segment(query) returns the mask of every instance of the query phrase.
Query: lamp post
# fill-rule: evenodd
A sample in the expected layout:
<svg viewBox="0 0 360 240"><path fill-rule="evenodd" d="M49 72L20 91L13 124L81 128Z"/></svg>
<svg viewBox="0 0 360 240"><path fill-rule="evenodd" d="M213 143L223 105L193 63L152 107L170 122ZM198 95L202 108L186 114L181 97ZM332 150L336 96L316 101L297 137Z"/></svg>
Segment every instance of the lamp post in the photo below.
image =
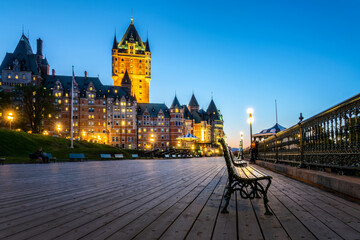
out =
<svg viewBox="0 0 360 240"><path fill-rule="evenodd" d="M8 117L7 117L10 122L10 129L11 131L11 126L14 116L13 118L13 114L14 113L10 112L8 113Z"/></svg>
<svg viewBox="0 0 360 240"><path fill-rule="evenodd" d="M154 134L151 134L150 137L150 142L151 150L153 150L154 146Z"/></svg>
<svg viewBox="0 0 360 240"><path fill-rule="evenodd" d="M248 108L247 111L247 112L249 115L248 122L250 125L250 145L251 157L250 161L253 161L253 155L252 140L252 124L254 120L253 115L253 110L252 108Z"/></svg>
<svg viewBox="0 0 360 240"><path fill-rule="evenodd" d="M61 126L62 125L58 124L57 125L56 129L58 130L58 134L60 134Z"/></svg>
<svg viewBox="0 0 360 240"><path fill-rule="evenodd" d="M240 134L240 138L239 151L239 159L242 159L243 157L243 142L244 134L241 130Z"/></svg>

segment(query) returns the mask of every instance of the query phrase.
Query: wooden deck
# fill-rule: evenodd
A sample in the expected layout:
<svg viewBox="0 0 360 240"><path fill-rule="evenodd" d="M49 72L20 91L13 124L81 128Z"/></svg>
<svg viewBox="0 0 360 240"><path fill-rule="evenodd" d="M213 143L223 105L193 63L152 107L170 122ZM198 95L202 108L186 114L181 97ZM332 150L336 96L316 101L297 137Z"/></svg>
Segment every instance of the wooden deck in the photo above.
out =
<svg viewBox="0 0 360 240"><path fill-rule="evenodd" d="M360 205L327 192L267 170L261 169L273 177L273 182L269 191L270 207L274 215L265 217L262 199L250 200L240 199L239 195L233 195L229 207L230 214L223 214L219 211L225 186L227 181L227 174L223 158L207 158L203 159L102 161L90 162L42 164L12 165L0 165L0 239L162 239L360 239Z"/></svg>

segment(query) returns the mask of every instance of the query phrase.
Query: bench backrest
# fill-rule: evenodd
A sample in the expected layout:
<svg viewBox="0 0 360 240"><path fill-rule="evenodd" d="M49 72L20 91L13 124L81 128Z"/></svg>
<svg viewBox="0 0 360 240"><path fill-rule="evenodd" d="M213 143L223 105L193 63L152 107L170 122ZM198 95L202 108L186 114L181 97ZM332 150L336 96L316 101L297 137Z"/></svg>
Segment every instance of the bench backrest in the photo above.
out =
<svg viewBox="0 0 360 240"><path fill-rule="evenodd" d="M222 137L219 141L222 147L224 154L225 161L227 166L229 177L232 177L234 175L234 171L233 169L234 165L231 159L227 144L226 144L224 139Z"/></svg>
<svg viewBox="0 0 360 240"><path fill-rule="evenodd" d="M53 158L51 153L45 153L46 155L50 160L53 159Z"/></svg>
<svg viewBox="0 0 360 240"><path fill-rule="evenodd" d="M169 158L171 156L169 154L165 154L165 158Z"/></svg>
<svg viewBox="0 0 360 240"><path fill-rule="evenodd" d="M124 158L123 154L115 154L114 157L117 158Z"/></svg>
<svg viewBox="0 0 360 240"><path fill-rule="evenodd" d="M111 158L111 154L100 154L100 157L103 158Z"/></svg>
<svg viewBox="0 0 360 240"><path fill-rule="evenodd" d="M132 154L132 158L138 158L138 154Z"/></svg>
<svg viewBox="0 0 360 240"><path fill-rule="evenodd" d="M84 158L85 158L85 155L81 153L70 153L69 156L69 158L81 158L79 159Z"/></svg>

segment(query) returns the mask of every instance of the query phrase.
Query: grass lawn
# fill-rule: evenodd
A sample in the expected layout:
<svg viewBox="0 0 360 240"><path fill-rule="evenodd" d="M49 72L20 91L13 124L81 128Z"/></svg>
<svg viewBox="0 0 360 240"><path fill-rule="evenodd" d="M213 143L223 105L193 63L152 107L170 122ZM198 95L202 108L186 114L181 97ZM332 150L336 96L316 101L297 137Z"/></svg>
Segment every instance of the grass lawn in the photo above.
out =
<svg viewBox="0 0 360 240"><path fill-rule="evenodd" d="M140 150L127 150L115 148L109 145L92 143L84 141L74 141L74 148L70 149L70 140L62 138L57 138L50 136L45 136L41 134L30 134L22 132L10 131L11 130L0 129L0 156L5 156L5 163L26 163L30 162L28 155L29 153L33 153L40 147L42 147L43 151L48 153L52 153L52 156L57 158L57 160L64 161L68 161L69 153L84 153L89 160L100 160L100 154L113 154L117 153L124 154L124 158L130 158L131 154L134 153L141 154Z"/></svg>

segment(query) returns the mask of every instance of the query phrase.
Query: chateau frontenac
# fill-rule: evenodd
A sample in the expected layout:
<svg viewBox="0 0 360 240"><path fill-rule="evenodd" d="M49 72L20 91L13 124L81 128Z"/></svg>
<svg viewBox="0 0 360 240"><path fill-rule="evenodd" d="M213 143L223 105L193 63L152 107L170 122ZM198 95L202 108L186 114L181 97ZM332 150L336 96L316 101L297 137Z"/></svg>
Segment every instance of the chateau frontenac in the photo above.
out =
<svg viewBox="0 0 360 240"><path fill-rule="evenodd" d="M115 34L111 51L112 63L112 78L115 85L104 85L98 77L89 77L86 72L81 76L75 76L73 97L71 94L73 76L57 75L53 68L50 74L50 66L43 53L43 41L39 38L37 42L37 50L35 55L32 50L29 39L23 33L13 53L6 53L0 67L0 91L12 92L16 86L36 85L43 86L51 92L55 98L55 105L57 110L55 116L48 116L53 121L44 121L43 130L50 134L58 134L64 137L69 137L71 130L71 111L73 111L73 134L75 140L84 140L112 145L119 148L138 149L156 149L183 148L193 147L193 142L182 141L188 133L202 149L216 149L218 146L217 139L223 137L223 119L212 98L206 110L200 108L194 93L187 104L181 104L176 95L170 107L162 103L149 103L151 74L151 54L149 40L142 41L131 18L131 23L119 42ZM71 97L73 98L73 109L71 105Z"/></svg>

